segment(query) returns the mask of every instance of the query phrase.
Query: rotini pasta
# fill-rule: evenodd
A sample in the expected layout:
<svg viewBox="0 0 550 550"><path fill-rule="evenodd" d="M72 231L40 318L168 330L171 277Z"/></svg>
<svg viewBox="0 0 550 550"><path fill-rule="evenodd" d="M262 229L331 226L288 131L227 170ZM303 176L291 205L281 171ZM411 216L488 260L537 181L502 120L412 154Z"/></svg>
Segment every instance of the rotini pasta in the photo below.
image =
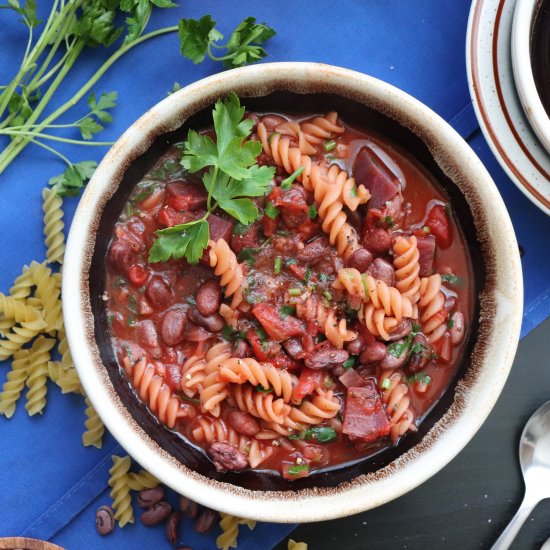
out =
<svg viewBox="0 0 550 550"><path fill-rule="evenodd" d="M124 367L141 399L145 400L151 410L159 417L160 421L167 425L169 428L173 428L177 419L186 415L186 411L181 408L181 403L178 397L172 393L170 389L165 383L162 377L156 374L155 369L152 365L148 364L145 357L141 357L133 365L127 356L124 360Z"/></svg>
<svg viewBox="0 0 550 550"><path fill-rule="evenodd" d="M441 289L441 277L438 273L429 277L422 277L419 291L420 295L420 299L419 306L421 311L420 320L424 334L428 337L429 343L437 342L443 335L447 329L448 312L444 309L445 303L445 297Z"/></svg>
<svg viewBox="0 0 550 550"><path fill-rule="evenodd" d="M36 285L36 297L42 302L44 313L44 319L47 326L47 330L50 334L61 329L63 325L62 310L60 296L60 278L52 276L52 270L46 266L46 262L39 264L36 262L32 262L30 268L34 284Z"/></svg>
<svg viewBox="0 0 550 550"><path fill-rule="evenodd" d="M410 406L409 388L402 379L402 375L397 372L388 372L384 371L380 378L379 384L382 389L382 399L386 406L387 413L390 417L391 427L390 436L394 443L403 435L408 431L416 431L416 427L414 423L414 414Z"/></svg>
<svg viewBox="0 0 550 550"><path fill-rule="evenodd" d="M9 295L14 299L20 301L24 301L31 294L33 285L32 277L28 266L24 266L22 272L15 280L9 291ZM16 323L15 319L12 318L8 318L4 315L0 315L0 335L5 336ZM26 304L30 306L32 304L28 303Z"/></svg>
<svg viewBox="0 0 550 550"><path fill-rule="evenodd" d="M43 199L44 227L45 242L47 250L46 255L48 263L63 263L65 248L65 241L63 231L64 225L63 220L62 199L53 188L44 188L42 194Z"/></svg>
<svg viewBox="0 0 550 550"><path fill-rule="evenodd" d="M87 397L85 399L86 407L85 412L87 419L85 422L86 431L82 434L82 442L84 446L94 446L100 450L102 447L105 428L103 423Z"/></svg>
<svg viewBox="0 0 550 550"><path fill-rule="evenodd" d="M207 352L205 357L206 363L204 371L205 376L202 382L202 388L200 395L201 408L216 417L220 416L220 404L224 401L228 394L225 382L220 379L220 366L231 356L230 346L228 343L222 342L215 345Z"/></svg>
<svg viewBox="0 0 550 550"><path fill-rule="evenodd" d="M28 362L29 350L24 349L15 352L12 362L10 371L8 372L7 379L4 383L0 395L0 414L4 415L8 418L12 417L15 411L17 402L25 385L28 375Z"/></svg>
<svg viewBox="0 0 550 550"><path fill-rule="evenodd" d="M392 330L398 325L398 320L394 317L387 317L384 308L377 309L371 304L363 304L358 313L358 318L367 328L372 335L379 337L386 341L390 340Z"/></svg>
<svg viewBox="0 0 550 550"><path fill-rule="evenodd" d="M41 336L32 345L28 358L28 377L26 383L28 390L26 395L27 401L25 407L29 415L42 414L44 408L46 404L46 397L47 389L46 385L48 372L48 363L50 359L50 350L55 346L55 340Z"/></svg>
<svg viewBox="0 0 550 550"><path fill-rule="evenodd" d="M128 486L131 490L136 491L140 491L144 489L152 488L158 486L160 483L158 479L147 471L143 469L136 473L134 472L129 472L127 479Z"/></svg>
<svg viewBox="0 0 550 550"><path fill-rule="evenodd" d="M419 275L420 268L419 261L419 254L416 237L413 235L409 237L398 236L396 240L393 249L395 256L393 263L395 267L396 287L404 296L409 298L414 305L419 299L420 280Z"/></svg>
<svg viewBox="0 0 550 550"><path fill-rule="evenodd" d="M325 420L330 419L337 415L341 408L341 404L338 398L334 396L333 391L324 391L317 388L317 394L310 400L306 400L298 407L293 407L289 415L290 418L294 423L315 425L319 424Z"/></svg>
<svg viewBox="0 0 550 550"><path fill-rule="evenodd" d="M301 542L297 542L292 539L289 539L287 547L287 550L308 550L308 546L307 543Z"/></svg>
<svg viewBox="0 0 550 550"><path fill-rule="evenodd" d="M108 483L111 488L110 495L113 501L113 508L115 512L115 518L118 522L120 527L124 527L127 523L134 523L134 515L131 501L130 488L128 484L128 475L131 465L131 460L129 456L121 457L114 455L112 457L113 465L109 470L109 478Z"/></svg>
<svg viewBox="0 0 550 550"><path fill-rule="evenodd" d="M235 309L242 303L245 280L242 266L238 262L235 254L224 239L219 239L217 242L209 241L209 252L210 264L214 269L216 275L221 277L220 283L224 288L224 295L232 298L231 308Z"/></svg>

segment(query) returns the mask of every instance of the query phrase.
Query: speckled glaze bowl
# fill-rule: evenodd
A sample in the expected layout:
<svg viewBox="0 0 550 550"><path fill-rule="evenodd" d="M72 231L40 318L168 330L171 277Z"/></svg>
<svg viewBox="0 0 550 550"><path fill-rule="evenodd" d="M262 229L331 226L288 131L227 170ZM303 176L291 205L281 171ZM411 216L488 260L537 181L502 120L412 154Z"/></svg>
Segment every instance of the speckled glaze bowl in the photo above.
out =
<svg viewBox="0 0 550 550"><path fill-rule="evenodd" d="M506 381L517 347L522 315L522 275L517 243L507 210L490 176L472 150L447 123L420 102L388 84L356 72L316 63L273 63L229 71L199 81L166 98L141 117L120 137L97 169L77 209L68 240L63 282L64 316L70 348L84 388L106 426L131 456L168 486L206 506L234 515L275 522L301 522L325 520L352 514L381 505L415 488L447 464L471 439L491 411ZM475 268L471 278L478 297L469 346L453 384L425 419L417 433L408 435L399 446L352 465L291 482L258 472L218 473L206 457L160 424L135 397L127 382L120 376L110 344L102 297L105 277L105 256L114 225L132 187L169 144L185 136L188 129L207 126L213 103L233 90L250 111L321 112L337 109L342 117L358 126L367 125L405 147L430 171L447 191L467 239Z"/></svg>

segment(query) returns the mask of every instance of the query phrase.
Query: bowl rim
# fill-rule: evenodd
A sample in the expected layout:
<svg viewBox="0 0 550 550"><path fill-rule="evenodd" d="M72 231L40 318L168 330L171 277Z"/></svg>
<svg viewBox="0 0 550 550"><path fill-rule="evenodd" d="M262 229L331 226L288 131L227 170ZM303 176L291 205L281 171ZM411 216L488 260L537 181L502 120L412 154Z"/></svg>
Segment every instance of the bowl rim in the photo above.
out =
<svg viewBox="0 0 550 550"><path fill-rule="evenodd" d="M514 80L521 104L532 128L546 150L550 153L550 118L543 105L537 89L534 77L531 59L531 40L534 20L541 0L518 0L515 7L512 24L511 43L511 54Z"/></svg>
<svg viewBox="0 0 550 550"><path fill-rule="evenodd" d="M88 397L109 430L130 455L166 485L204 505L226 513L266 521L293 523L326 520L353 514L381 505L415 488L450 462L475 434L494 406L508 376L519 340L523 302L523 285L519 250L509 215L494 183L482 163L456 131L434 112L411 96L387 83L352 70L311 62L281 62L249 66L214 75L193 83L158 103L129 127L104 157L88 185L76 211L67 243L63 277L64 317L68 342L74 362ZM481 358L473 357L480 367L475 377L458 383L453 404L443 418L429 431L420 444L374 474L363 475L335 488L325 489L316 488L285 492L259 492L205 478L176 461L141 430L117 398L100 359L94 336L94 320L87 291L88 275L98 219L102 209L118 185L131 159L145 152L155 137L180 126L188 114L210 104L233 89L252 89L256 97L277 90L312 92L314 83L336 93L378 108L420 136L444 172L454 180L461 178L459 186L468 199L483 246L491 287L485 289L481 296L480 341L476 346Z"/></svg>

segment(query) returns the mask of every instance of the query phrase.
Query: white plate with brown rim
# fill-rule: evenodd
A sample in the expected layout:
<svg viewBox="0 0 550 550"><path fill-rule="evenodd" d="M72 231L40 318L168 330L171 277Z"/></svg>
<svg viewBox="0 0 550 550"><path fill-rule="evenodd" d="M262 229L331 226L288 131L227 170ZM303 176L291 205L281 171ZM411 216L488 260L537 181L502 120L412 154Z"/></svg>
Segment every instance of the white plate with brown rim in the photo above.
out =
<svg viewBox="0 0 550 550"><path fill-rule="evenodd" d="M533 131L523 109L516 90L513 74L511 54L511 33L516 0L474 0L471 8L468 27L466 50L467 70L471 97L481 129L491 149L504 170L524 195L545 213L550 215L550 156Z"/></svg>

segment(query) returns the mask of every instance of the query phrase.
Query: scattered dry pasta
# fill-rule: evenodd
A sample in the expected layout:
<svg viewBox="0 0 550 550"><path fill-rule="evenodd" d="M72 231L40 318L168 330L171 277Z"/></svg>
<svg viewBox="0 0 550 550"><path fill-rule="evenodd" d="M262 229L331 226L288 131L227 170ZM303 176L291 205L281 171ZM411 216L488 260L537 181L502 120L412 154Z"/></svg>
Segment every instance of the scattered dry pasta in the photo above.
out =
<svg viewBox="0 0 550 550"><path fill-rule="evenodd" d="M102 442L105 429L103 423L87 397L86 396L85 401L87 406L85 412L87 419L85 422L86 431L82 434L82 442L84 446L94 446L99 449L101 449L103 441Z"/></svg>
<svg viewBox="0 0 550 550"><path fill-rule="evenodd" d="M297 542L291 539L289 539L288 543L287 550L308 550L308 546L307 543L301 542Z"/></svg>
<svg viewBox="0 0 550 550"><path fill-rule="evenodd" d="M40 336L32 345L28 358L28 376L26 384L29 389L26 396L27 400L25 407L30 416L42 413L46 404L48 365L50 358L50 352L55 344L55 339Z"/></svg>
<svg viewBox="0 0 550 550"><path fill-rule="evenodd" d="M44 227L45 243L47 248L46 255L48 263L63 263L65 248L65 241L63 232L64 226L62 205L63 201L53 188L44 188L42 194L43 199Z"/></svg>
<svg viewBox="0 0 550 550"><path fill-rule="evenodd" d="M15 352L11 365L11 369L8 373L6 382L3 385L2 391L0 394L0 414L4 415L8 418L12 417L15 411L17 402L25 385L28 375L28 362L29 350L25 349Z"/></svg>
<svg viewBox="0 0 550 550"><path fill-rule="evenodd" d="M115 518L118 522L120 527L124 527L127 523L134 523L134 516L133 512L130 492L130 488L128 484L128 475L131 465L131 460L129 456L121 457L114 455L112 457L113 465L109 470L110 477L108 483L112 489L110 495L113 501L113 508L115 511Z"/></svg>
<svg viewBox="0 0 550 550"><path fill-rule="evenodd" d="M242 519L228 514L220 513L221 519L219 523L222 533L216 540L216 545L219 550L227 550L230 548L237 548L237 540L239 532L239 525L247 525L251 530L255 528L256 524L255 520Z"/></svg>

